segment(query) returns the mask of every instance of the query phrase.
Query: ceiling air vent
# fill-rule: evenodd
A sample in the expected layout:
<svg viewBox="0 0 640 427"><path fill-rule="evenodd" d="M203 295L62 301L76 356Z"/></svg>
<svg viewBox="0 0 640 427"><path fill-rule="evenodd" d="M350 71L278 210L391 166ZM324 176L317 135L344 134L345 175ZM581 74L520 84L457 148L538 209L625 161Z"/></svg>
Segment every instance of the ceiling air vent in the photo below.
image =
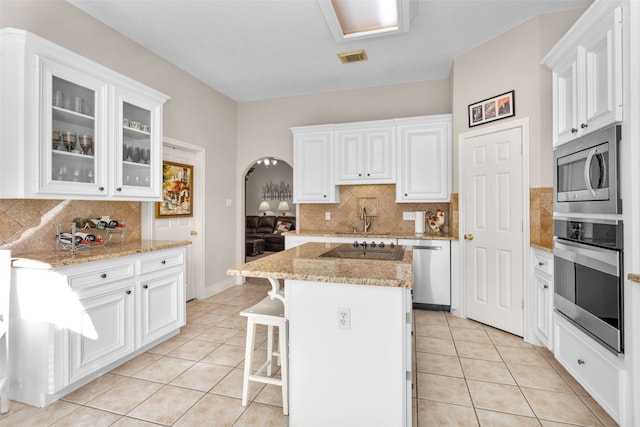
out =
<svg viewBox="0 0 640 427"><path fill-rule="evenodd" d="M364 48L359 50L339 53L337 54L340 60L343 64L356 62L363 61L369 59Z"/></svg>

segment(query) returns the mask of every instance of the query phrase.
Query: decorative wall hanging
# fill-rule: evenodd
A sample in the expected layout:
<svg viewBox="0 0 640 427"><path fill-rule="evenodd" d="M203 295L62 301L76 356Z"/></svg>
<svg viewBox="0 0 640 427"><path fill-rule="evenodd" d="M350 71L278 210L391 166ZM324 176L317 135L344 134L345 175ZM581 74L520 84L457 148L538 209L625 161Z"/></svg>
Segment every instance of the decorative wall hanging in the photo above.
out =
<svg viewBox="0 0 640 427"><path fill-rule="evenodd" d="M280 184L275 184L272 182L265 184L261 187L263 199L278 200L292 199L292 192L291 185L281 180Z"/></svg>
<svg viewBox="0 0 640 427"><path fill-rule="evenodd" d="M192 197L193 181L193 166L189 165L163 161L162 175L162 202L156 202L156 218L178 217L187 216L193 216L193 201Z"/></svg>
<svg viewBox="0 0 640 427"><path fill-rule="evenodd" d="M515 91L510 91L494 97L468 105L469 127L472 127L493 121L515 116Z"/></svg>

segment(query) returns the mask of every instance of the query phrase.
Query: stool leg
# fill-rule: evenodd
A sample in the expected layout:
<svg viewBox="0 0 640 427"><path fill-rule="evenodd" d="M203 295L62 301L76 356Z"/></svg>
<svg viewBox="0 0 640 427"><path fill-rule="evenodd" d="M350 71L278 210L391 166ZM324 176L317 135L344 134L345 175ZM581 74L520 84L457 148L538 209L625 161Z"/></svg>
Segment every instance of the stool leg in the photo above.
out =
<svg viewBox="0 0 640 427"><path fill-rule="evenodd" d="M288 402L288 336L287 328L288 330L288 322L286 322L279 329L279 350L281 365L282 394L283 410L283 415L288 415L289 411Z"/></svg>
<svg viewBox="0 0 640 427"><path fill-rule="evenodd" d="M251 372L252 368L252 361L253 349L255 342L255 322L252 317L248 317L246 343L244 368L243 377L242 406L247 406L248 395L249 389L249 376Z"/></svg>
<svg viewBox="0 0 640 427"><path fill-rule="evenodd" d="M273 326L268 324L267 329L268 338L267 347L267 361L269 362L267 366L267 376L272 376L272 370L273 348Z"/></svg>

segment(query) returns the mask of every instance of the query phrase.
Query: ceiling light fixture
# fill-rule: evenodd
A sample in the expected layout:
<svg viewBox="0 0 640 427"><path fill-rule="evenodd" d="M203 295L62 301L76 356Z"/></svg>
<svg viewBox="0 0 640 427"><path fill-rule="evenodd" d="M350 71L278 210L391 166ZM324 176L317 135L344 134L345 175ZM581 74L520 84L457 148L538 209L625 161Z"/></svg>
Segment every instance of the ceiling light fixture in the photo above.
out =
<svg viewBox="0 0 640 427"><path fill-rule="evenodd" d="M278 160L274 158L267 158L257 160L256 163L259 165L263 164L267 167L271 166L269 165L273 165L275 166L278 162Z"/></svg>
<svg viewBox="0 0 640 427"><path fill-rule="evenodd" d="M409 22L417 13L417 0L317 0L330 29L337 42L343 42L356 39L409 31Z"/></svg>

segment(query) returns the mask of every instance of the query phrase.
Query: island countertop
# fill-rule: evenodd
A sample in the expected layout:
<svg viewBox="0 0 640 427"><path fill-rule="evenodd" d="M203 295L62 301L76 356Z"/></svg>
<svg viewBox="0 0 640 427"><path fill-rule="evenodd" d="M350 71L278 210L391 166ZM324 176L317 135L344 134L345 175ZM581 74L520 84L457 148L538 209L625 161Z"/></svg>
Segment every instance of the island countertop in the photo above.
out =
<svg viewBox="0 0 640 427"><path fill-rule="evenodd" d="M300 246L276 253L227 270L228 275L277 279L284 279L336 283L411 288L413 284L413 272L412 267L413 259L411 247L406 248L403 259L397 261L383 260L352 259L320 257L324 252L341 245L333 243L307 243Z"/></svg>

